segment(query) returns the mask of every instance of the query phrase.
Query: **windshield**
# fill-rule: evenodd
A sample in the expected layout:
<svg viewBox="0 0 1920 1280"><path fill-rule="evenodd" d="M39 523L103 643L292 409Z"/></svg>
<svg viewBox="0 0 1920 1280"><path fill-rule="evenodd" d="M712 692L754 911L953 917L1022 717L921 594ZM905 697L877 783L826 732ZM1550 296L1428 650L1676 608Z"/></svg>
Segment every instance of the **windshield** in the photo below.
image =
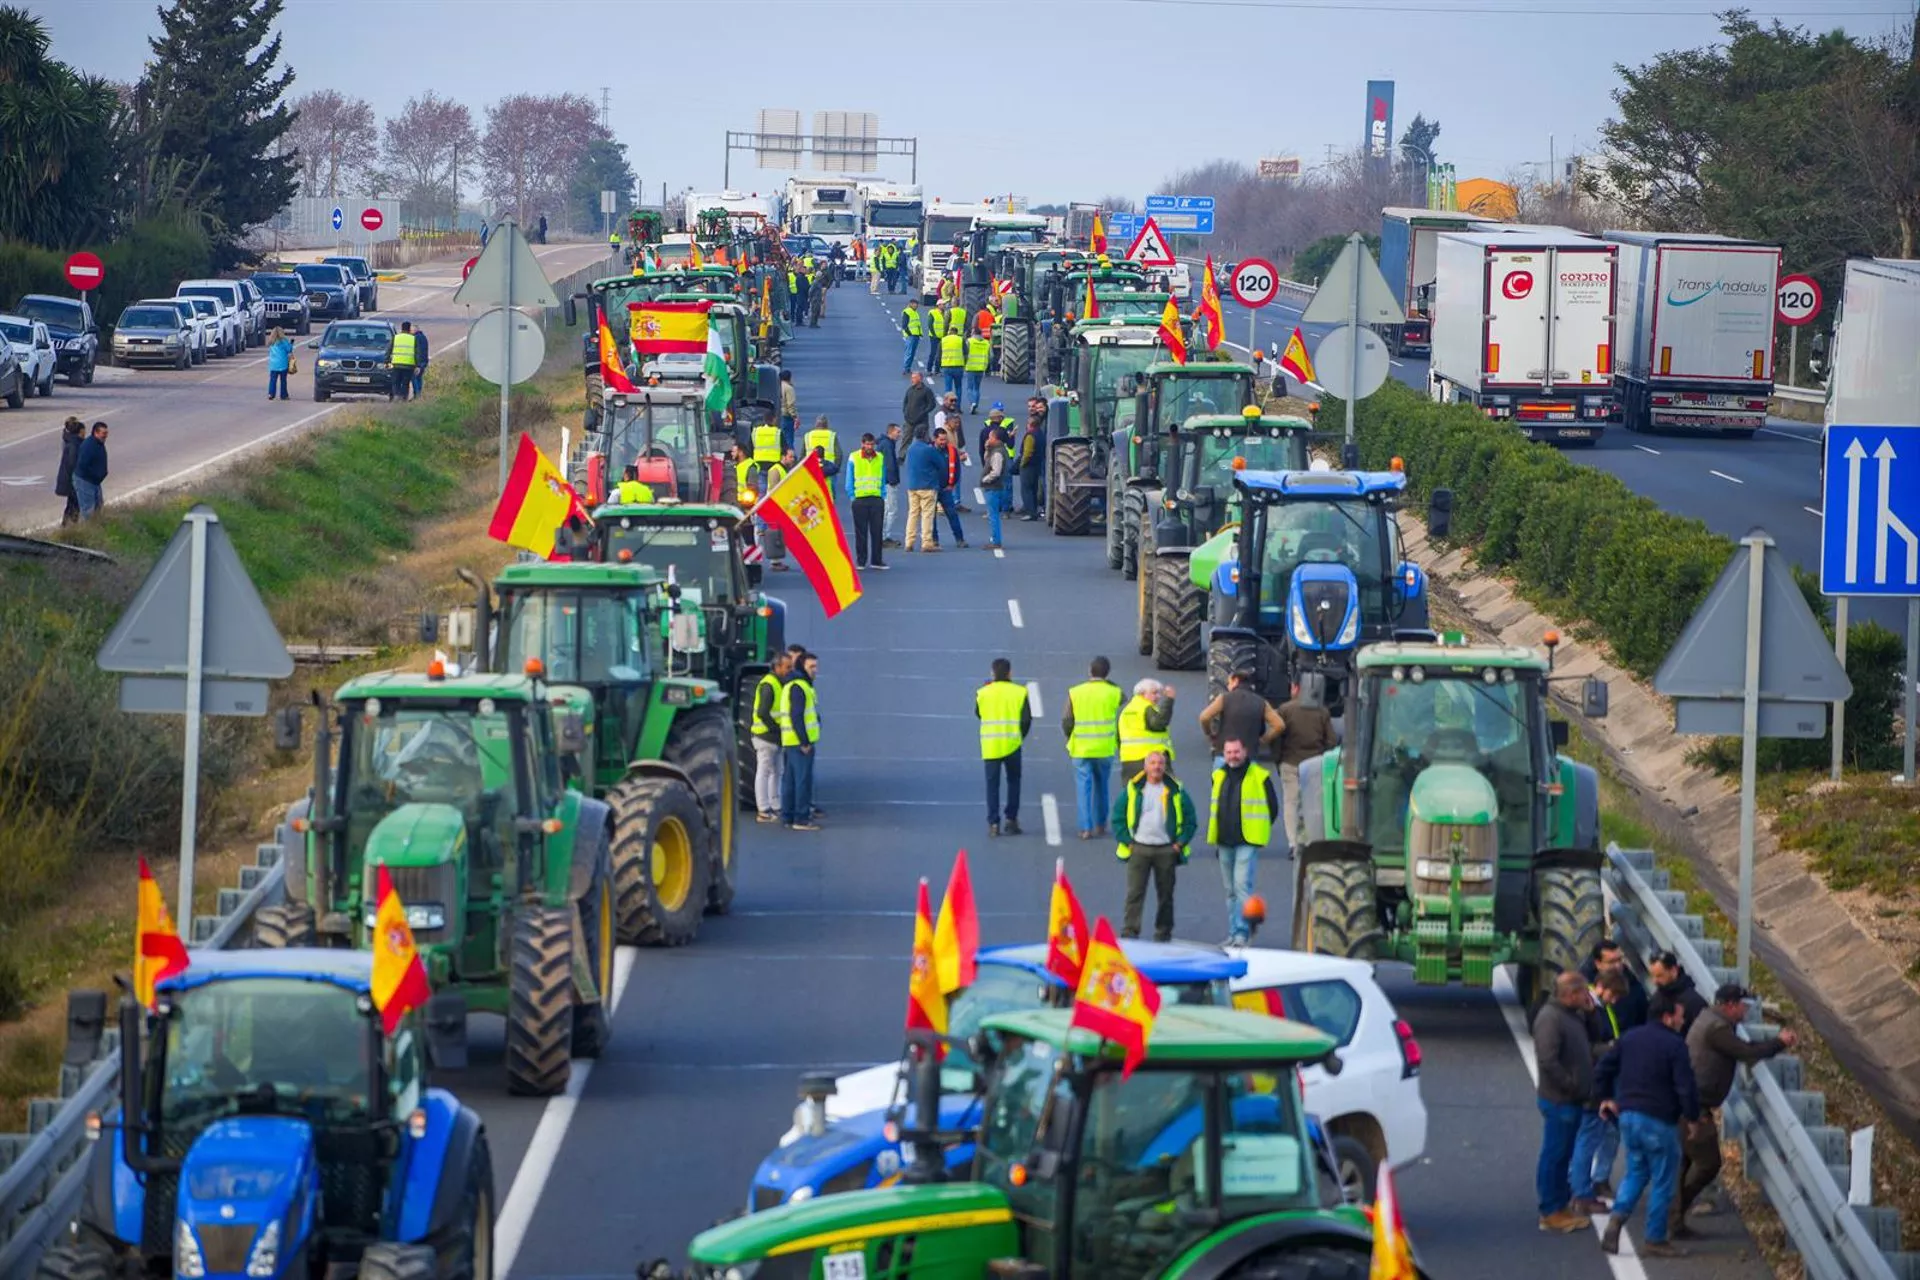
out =
<svg viewBox="0 0 1920 1280"><path fill-rule="evenodd" d="M357 279L366 277L370 272L364 259L339 257L322 259L323 263L341 266Z"/></svg>
<svg viewBox="0 0 1920 1280"><path fill-rule="evenodd" d="M1007 1011L1066 1006L1070 1001L1070 992L1019 966L1000 963L983 963L978 967L976 981L957 995L949 1008L949 1035L962 1041L973 1034L987 1017ZM1164 1005L1190 1004L1231 1007L1232 994L1226 978L1177 983L1168 981L1157 984ZM951 1046L945 1063L971 1071L974 1065L962 1046Z"/></svg>
<svg viewBox="0 0 1920 1280"><path fill-rule="evenodd" d="M183 323L178 313L171 308L149 307L135 307L123 312L117 327L121 329L153 328L176 329Z"/></svg>
<svg viewBox="0 0 1920 1280"><path fill-rule="evenodd" d="M184 300L196 315L217 316L219 312L219 304L212 299L201 297Z"/></svg>
<svg viewBox="0 0 1920 1280"><path fill-rule="evenodd" d="M992 230L988 233L986 247L989 252L1004 245L1020 243L1037 243L1040 239L1039 229L1025 228L1005 228Z"/></svg>
<svg viewBox="0 0 1920 1280"><path fill-rule="evenodd" d="M1182 374L1161 378L1156 389L1155 430L1163 433L1194 416L1238 413L1252 398L1252 374L1248 372L1212 377Z"/></svg>
<svg viewBox="0 0 1920 1280"><path fill-rule="evenodd" d="M1164 351L1156 345L1123 345L1111 343L1088 346L1087 356L1093 363L1092 384L1096 421L1102 435L1129 424L1134 410L1133 395L1137 386L1137 374L1164 356ZM1124 410L1117 418L1116 409Z"/></svg>
<svg viewBox="0 0 1920 1280"><path fill-rule="evenodd" d="M221 305L234 305L236 290L214 286L183 286L176 291L176 296L185 297L202 297L214 300Z"/></svg>
<svg viewBox="0 0 1920 1280"><path fill-rule="evenodd" d="M625 475L625 468L647 458L664 459L670 463L682 498L695 497L703 471L699 448L704 408L688 400L673 403L640 405L639 409L615 410L624 415L610 423L611 444L607 466L610 485ZM696 367L687 372L698 374Z"/></svg>
<svg viewBox="0 0 1920 1280"><path fill-rule="evenodd" d="M736 561L728 530L722 525L710 528L703 524L670 525L649 522L623 526L617 521L608 533L607 560L617 560L621 552L631 550L634 562L652 567L664 577L671 567L676 582L683 587L702 590L704 604L728 604L734 599L733 566Z"/></svg>
<svg viewBox="0 0 1920 1280"><path fill-rule="evenodd" d="M1097 304L1102 318L1143 315L1158 317L1163 314L1167 300L1166 295L1137 292L1122 292L1110 293L1098 290L1096 285Z"/></svg>
<svg viewBox="0 0 1920 1280"><path fill-rule="evenodd" d="M870 228L887 228L913 230L919 228L923 215L923 204L919 202L907 203L878 203L869 205L867 211L867 221Z"/></svg>
<svg viewBox="0 0 1920 1280"><path fill-rule="evenodd" d="M1223 497L1231 495L1235 459L1245 459L1245 468L1255 470L1297 470L1307 468L1307 432L1292 431L1277 435L1248 435L1230 433L1202 433L1189 452L1194 465L1184 480L1188 487L1211 486Z"/></svg>
<svg viewBox="0 0 1920 1280"><path fill-rule="evenodd" d="M294 269L295 273L309 285L319 284L343 286L348 282L348 276L344 269L337 266L321 264L299 264Z"/></svg>
<svg viewBox="0 0 1920 1280"><path fill-rule="evenodd" d="M927 217L924 239L927 243L943 247L949 247L954 239L966 235L971 225L971 217L944 217L936 214Z"/></svg>
<svg viewBox="0 0 1920 1280"><path fill-rule="evenodd" d="M296 296L304 291L303 282L296 276L255 276L254 282L264 295L272 297L283 297Z"/></svg>
<svg viewBox="0 0 1920 1280"><path fill-rule="evenodd" d="M1471 669L1454 674L1428 666L1421 681L1397 681L1387 676L1373 677L1371 740L1369 751L1369 836L1376 849L1403 850L1407 805L1415 780L1429 765L1465 764L1493 785L1499 812L1499 848L1505 850L1533 852L1532 826L1534 769L1528 728L1533 686L1531 681L1485 683L1483 670Z"/></svg>
<svg viewBox="0 0 1920 1280"><path fill-rule="evenodd" d="M346 735L341 750L340 802L348 816L345 839L350 852L364 850L369 833L388 814L406 804L452 805L471 824L490 819L494 827L483 835L500 839L500 848L513 848L512 817L527 807L517 803L512 738L522 720L516 704L481 700L471 703L436 701L397 705L382 700L378 716L367 717L365 701L348 705Z"/></svg>
<svg viewBox="0 0 1920 1280"><path fill-rule="evenodd" d="M806 221L806 229L811 235L852 235L858 230L858 219L852 212L844 213L816 213L809 215Z"/></svg>
<svg viewBox="0 0 1920 1280"><path fill-rule="evenodd" d="M21 345L30 345L33 341L33 330L30 324L20 323L9 321L0 321L0 332L9 342Z"/></svg>
<svg viewBox="0 0 1920 1280"><path fill-rule="evenodd" d="M515 593L507 598L502 624L508 670L521 670L529 658L539 658L545 665L549 681L566 684L638 684L646 678L649 666L639 622L643 602L639 592L551 592Z"/></svg>
<svg viewBox="0 0 1920 1280"><path fill-rule="evenodd" d="M389 347L392 337L391 331L380 325L336 325L329 327L322 339L322 346L330 348L342 348L358 350L384 351Z"/></svg>
<svg viewBox="0 0 1920 1280"><path fill-rule="evenodd" d="M373 1066L374 1039L371 1020L359 1011L357 993L330 983L292 978L252 978L208 983L174 995L166 1029L164 1073L160 1083L160 1118L162 1127L195 1130L240 1108L243 1092L249 1106L264 1108L269 1094L274 1108L325 1122L364 1118L368 1112Z"/></svg>
<svg viewBox="0 0 1920 1280"><path fill-rule="evenodd" d="M1362 618L1370 621L1385 618L1392 588L1391 569L1400 560L1397 528L1386 510L1362 498L1283 501L1267 507L1260 606L1263 617L1276 622L1284 618L1291 573L1301 563L1344 564L1353 571L1360 590L1359 606Z"/></svg>
<svg viewBox="0 0 1920 1280"><path fill-rule="evenodd" d="M82 325L82 310L78 303L42 298L24 298L15 310L23 318L40 321L51 326L77 331Z"/></svg>

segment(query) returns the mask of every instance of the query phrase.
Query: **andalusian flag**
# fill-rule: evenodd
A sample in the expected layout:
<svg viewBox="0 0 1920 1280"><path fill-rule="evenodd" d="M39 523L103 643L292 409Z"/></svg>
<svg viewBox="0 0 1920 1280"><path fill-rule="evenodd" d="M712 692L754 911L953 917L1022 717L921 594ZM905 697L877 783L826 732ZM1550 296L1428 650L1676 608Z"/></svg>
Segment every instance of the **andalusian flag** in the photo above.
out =
<svg viewBox="0 0 1920 1280"><path fill-rule="evenodd" d="M1100 213L1096 212L1092 225L1089 246L1089 251L1097 256L1108 252L1108 246L1105 226Z"/></svg>
<svg viewBox="0 0 1920 1280"><path fill-rule="evenodd" d="M1217 350L1224 339L1224 321L1219 293L1215 282L1214 267L1209 253L1205 261L1199 313L1206 323L1207 346L1209 351Z"/></svg>
<svg viewBox="0 0 1920 1280"><path fill-rule="evenodd" d="M1047 943L1048 948L1045 967L1070 987L1078 989L1090 941L1089 930L1084 912L1066 876L1063 859L1058 859L1050 904Z"/></svg>
<svg viewBox="0 0 1920 1280"><path fill-rule="evenodd" d="M1069 1024L1092 1032L1124 1049L1123 1080L1143 1061L1161 1001L1157 986L1134 968L1122 950L1106 917L1097 919Z"/></svg>
<svg viewBox="0 0 1920 1280"><path fill-rule="evenodd" d="M1317 379L1313 364L1305 346L1300 328L1296 326L1290 336L1279 362L1280 368L1302 384L1316 383Z"/></svg>
<svg viewBox="0 0 1920 1280"><path fill-rule="evenodd" d="M388 866L381 864L377 876L377 908L370 939L372 965L370 992L375 1007L380 1011L386 1035L395 1035L405 1014L425 1004L432 992L408 922L406 908L394 887Z"/></svg>
<svg viewBox="0 0 1920 1280"><path fill-rule="evenodd" d="M722 412L730 405L733 392L732 378L725 349L718 329L710 325L708 329L706 350L703 370L707 389L705 407L711 412Z"/></svg>
<svg viewBox="0 0 1920 1280"><path fill-rule="evenodd" d="M1373 1242L1368 1280L1419 1280L1411 1246L1398 1205L1390 1167L1383 1162L1377 1173L1376 1198L1370 1209Z"/></svg>
<svg viewBox="0 0 1920 1280"><path fill-rule="evenodd" d="M977 973L976 957L979 944L979 923L965 850L959 850L940 910L934 933L934 953L937 976L942 993L950 995L971 985Z"/></svg>
<svg viewBox="0 0 1920 1280"><path fill-rule="evenodd" d="M632 340L637 354L646 355L676 353L701 355L707 351L710 301L695 302L650 302L629 304Z"/></svg>
<svg viewBox="0 0 1920 1280"><path fill-rule="evenodd" d="M189 964L188 953L171 920L162 895L145 858L141 855L139 862L134 978L136 998L150 1010L156 1003L156 987L159 982L186 969Z"/></svg>
<svg viewBox="0 0 1920 1280"><path fill-rule="evenodd" d="M946 999L939 986L934 953L934 930L927 882L923 877L919 883L909 993L905 1024L908 1031L926 1030L945 1035L948 1025Z"/></svg>
<svg viewBox="0 0 1920 1280"><path fill-rule="evenodd" d="M625 370L611 329L603 318L599 327L599 345L602 381L604 385L618 392L634 392L637 388Z"/></svg>
<svg viewBox="0 0 1920 1280"><path fill-rule="evenodd" d="M1170 357L1175 363L1186 364L1188 354L1185 340L1181 330L1181 317L1176 303L1170 297L1162 313L1158 334L1162 342L1168 349Z"/></svg>
<svg viewBox="0 0 1920 1280"><path fill-rule="evenodd" d="M558 530L573 515L587 516L585 506L560 469L523 433L504 489L488 528L489 536L548 559L553 559Z"/></svg>
<svg viewBox="0 0 1920 1280"><path fill-rule="evenodd" d="M862 595L862 587L818 454L810 451L805 461L797 465L755 506L752 513L783 533L788 550L792 552L831 620Z"/></svg>

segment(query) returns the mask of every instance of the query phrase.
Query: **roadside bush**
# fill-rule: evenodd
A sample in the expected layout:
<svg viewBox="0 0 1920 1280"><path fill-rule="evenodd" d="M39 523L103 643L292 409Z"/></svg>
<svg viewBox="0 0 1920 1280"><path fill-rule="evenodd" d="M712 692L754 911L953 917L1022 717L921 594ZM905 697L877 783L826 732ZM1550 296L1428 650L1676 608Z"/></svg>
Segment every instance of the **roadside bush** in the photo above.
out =
<svg viewBox="0 0 1920 1280"><path fill-rule="evenodd" d="M211 248L206 235L188 219L161 216L135 223L123 238L105 246L90 246L103 261L104 279L90 297L105 338L126 303L145 297L171 296L179 280L210 274ZM10 308L26 292L71 296L73 291L63 275L68 253L11 241L0 243L0 308Z"/></svg>

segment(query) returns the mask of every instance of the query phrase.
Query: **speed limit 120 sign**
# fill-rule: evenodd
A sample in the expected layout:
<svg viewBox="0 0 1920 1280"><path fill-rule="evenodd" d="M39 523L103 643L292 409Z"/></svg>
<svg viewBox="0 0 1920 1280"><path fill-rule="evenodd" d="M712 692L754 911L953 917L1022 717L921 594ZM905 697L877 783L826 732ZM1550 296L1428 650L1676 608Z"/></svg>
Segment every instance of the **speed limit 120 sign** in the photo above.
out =
<svg viewBox="0 0 1920 1280"><path fill-rule="evenodd" d="M1274 264L1260 259L1250 259L1237 264L1229 283L1230 291L1235 299L1244 306L1251 308L1264 307L1273 301L1279 289L1279 277Z"/></svg>
<svg viewBox="0 0 1920 1280"><path fill-rule="evenodd" d="M1821 309L1823 300L1821 288L1816 280L1807 275L1791 275L1780 280L1777 296L1777 317L1781 323L1791 326L1803 325L1814 319Z"/></svg>

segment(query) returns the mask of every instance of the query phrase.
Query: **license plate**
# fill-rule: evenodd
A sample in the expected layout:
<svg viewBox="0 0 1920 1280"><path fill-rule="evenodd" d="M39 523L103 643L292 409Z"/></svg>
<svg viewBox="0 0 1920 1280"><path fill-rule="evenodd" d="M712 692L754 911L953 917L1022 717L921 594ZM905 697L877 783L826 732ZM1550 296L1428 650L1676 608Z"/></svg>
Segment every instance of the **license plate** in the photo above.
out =
<svg viewBox="0 0 1920 1280"><path fill-rule="evenodd" d="M826 1255L822 1260L822 1280L866 1280L867 1273L864 1249L842 1253Z"/></svg>
<svg viewBox="0 0 1920 1280"><path fill-rule="evenodd" d="M346 378L346 382L358 384L368 384L372 380L370 376L358 375L351 375Z"/></svg>
<svg viewBox="0 0 1920 1280"><path fill-rule="evenodd" d="M1574 438L1589 438L1594 434L1592 430L1588 428L1570 428L1561 430L1560 434L1565 437Z"/></svg>

